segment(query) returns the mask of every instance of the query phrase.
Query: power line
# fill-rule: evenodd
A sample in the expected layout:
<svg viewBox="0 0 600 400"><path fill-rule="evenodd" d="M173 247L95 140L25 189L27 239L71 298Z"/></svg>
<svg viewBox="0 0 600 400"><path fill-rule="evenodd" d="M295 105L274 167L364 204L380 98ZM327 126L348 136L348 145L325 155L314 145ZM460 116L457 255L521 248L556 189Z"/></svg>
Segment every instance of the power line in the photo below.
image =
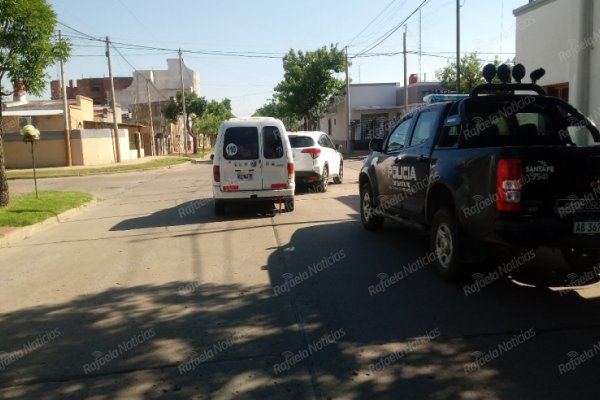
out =
<svg viewBox="0 0 600 400"><path fill-rule="evenodd" d="M424 0L411 14L389 31L376 40L374 44L368 46L357 54L360 55L367 53L373 50L381 44L386 40L404 25L407 21L427 4L432 0Z"/></svg>
<svg viewBox="0 0 600 400"><path fill-rule="evenodd" d="M392 0L389 4L374 17L360 32L354 36L346 46L348 47L362 34L373 24L376 20L398 0Z"/></svg>

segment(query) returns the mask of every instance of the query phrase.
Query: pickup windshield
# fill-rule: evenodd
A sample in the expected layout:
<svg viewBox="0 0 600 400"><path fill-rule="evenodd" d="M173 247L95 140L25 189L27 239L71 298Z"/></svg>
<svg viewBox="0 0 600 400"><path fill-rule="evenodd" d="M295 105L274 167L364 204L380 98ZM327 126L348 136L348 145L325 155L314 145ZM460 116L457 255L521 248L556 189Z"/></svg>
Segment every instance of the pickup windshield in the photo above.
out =
<svg viewBox="0 0 600 400"><path fill-rule="evenodd" d="M597 145L600 140L597 130L591 130L588 121L571 107L557 99L524 95L520 96L484 96L469 98L463 102L465 118L460 142L462 147L530 146L538 145L551 146L586 146Z"/></svg>

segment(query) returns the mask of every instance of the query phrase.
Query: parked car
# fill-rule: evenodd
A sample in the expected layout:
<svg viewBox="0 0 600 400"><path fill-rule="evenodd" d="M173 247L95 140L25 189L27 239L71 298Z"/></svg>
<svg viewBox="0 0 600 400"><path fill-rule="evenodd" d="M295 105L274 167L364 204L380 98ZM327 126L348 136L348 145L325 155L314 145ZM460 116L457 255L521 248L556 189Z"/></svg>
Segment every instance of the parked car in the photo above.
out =
<svg viewBox="0 0 600 400"><path fill-rule="evenodd" d="M213 186L214 206L216 215L224 214L226 203L248 201L252 202L261 201L285 201L285 211L294 211L294 192L295 188L294 165L291 147L284 125L280 120L274 118L254 117L252 118L233 118L222 123L217 136L213 162Z"/></svg>
<svg viewBox="0 0 600 400"><path fill-rule="evenodd" d="M497 74L504 83L479 85L470 95L454 101L428 105L404 117L384 140L374 138L370 145L372 152L365 161L359 176L361 221L367 230L380 229L386 217L429 233L431 254L436 254L435 267L442 278L451 281L459 279L464 271L464 262L480 260L485 256L482 243L533 249L542 246L560 248L566 262L574 270L586 272L600 261L600 133L591 121L564 101L547 95L534 81L544 73L534 71L532 84L506 83L511 69L500 67ZM523 66L514 66L513 77L519 83L525 74ZM486 78L490 83L497 70L488 65Z"/></svg>
<svg viewBox="0 0 600 400"><path fill-rule="evenodd" d="M340 153L341 145L335 146L327 134L323 132L315 131L302 131L298 132L290 132L289 135L295 166L295 174L296 182L311 185L321 192L326 192L329 180L333 180L333 183L341 184L343 180L343 155Z"/></svg>

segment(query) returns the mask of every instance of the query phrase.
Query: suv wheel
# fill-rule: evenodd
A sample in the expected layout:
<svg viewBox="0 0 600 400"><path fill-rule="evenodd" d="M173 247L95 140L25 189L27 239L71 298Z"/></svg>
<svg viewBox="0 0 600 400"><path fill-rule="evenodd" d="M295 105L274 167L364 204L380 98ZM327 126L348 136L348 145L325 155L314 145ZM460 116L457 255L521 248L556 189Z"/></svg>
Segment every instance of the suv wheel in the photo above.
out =
<svg viewBox="0 0 600 400"><path fill-rule="evenodd" d="M343 162L340 162L339 170L339 174L333 180L334 183L337 184L341 184L343 181Z"/></svg>
<svg viewBox="0 0 600 400"><path fill-rule="evenodd" d="M430 249L437 257L434 264L437 273L445 280L449 282L457 282L462 276L462 271L460 263L460 252L461 240L460 240L456 218L453 212L446 207L437 211L433 218L430 242Z"/></svg>
<svg viewBox="0 0 600 400"><path fill-rule="evenodd" d="M384 219L381 215L377 215L376 208L374 204L374 200L371 188L369 184L364 184L361 189L360 194L360 208L361 220L363 225L365 229L370 230L377 230L381 229L383 225Z"/></svg>
<svg viewBox="0 0 600 400"><path fill-rule="evenodd" d="M575 272L588 272L593 270L596 265L600 262L600 250L596 249L561 248L561 252L569 268L570 269Z"/></svg>
<svg viewBox="0 0 600 400"><path fill-rule="evenodd" d="M328 166L326 165L325 164L321 178L321 180L317 185L317 189L319 192L323 192L323 193L327 191L328 181L329 177Z"/></svg>

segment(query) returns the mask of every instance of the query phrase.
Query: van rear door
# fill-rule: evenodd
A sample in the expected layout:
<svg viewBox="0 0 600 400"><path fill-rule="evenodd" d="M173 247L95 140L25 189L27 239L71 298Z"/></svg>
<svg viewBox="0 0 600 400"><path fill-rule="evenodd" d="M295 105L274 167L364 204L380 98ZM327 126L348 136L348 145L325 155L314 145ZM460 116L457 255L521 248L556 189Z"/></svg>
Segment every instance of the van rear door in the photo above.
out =
<svg viewBox="0 0 600 400"><path fill-rule="evenodd" d="M221 191L245 191L258 190L262 189L261 164L261 158L259 152L259 132L257 127L245 126L234 126L226 129L224 133L222 152L222 162L220 163L221 183Z"/></svg>
<svg viewBox="0 0 600 400"><path fill-rule="evenodd" d="M291 155L287 153L287 148L284 134L279 127L267 125L262 127L262 152L261 156L262 174L262 188L266 190L283 189L287 189L289 184L288 181L288 162L290 162Z"/></svg>

